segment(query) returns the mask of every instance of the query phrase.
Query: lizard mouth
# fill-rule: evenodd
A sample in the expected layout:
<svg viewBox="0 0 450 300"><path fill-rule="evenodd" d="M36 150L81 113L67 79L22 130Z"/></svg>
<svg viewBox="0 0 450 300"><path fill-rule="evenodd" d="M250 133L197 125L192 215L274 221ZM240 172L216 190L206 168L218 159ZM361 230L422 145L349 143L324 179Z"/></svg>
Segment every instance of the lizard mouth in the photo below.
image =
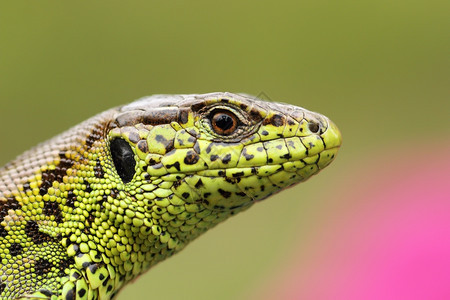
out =
<svg viewBox="0 0 450 300"><path fill-rule="evenodd" d="M208 170L199 171L192 177L201 177L203 182L210 188L215 186L220 196L214 201L209 200L205 202L209 207L214 202L214 209L229 209L245 207L249 204L260 201L286 188L305 181L330 164L335 158L342 143L342 136L335 124L328 120L327 127L322 133L315 135L308 135L303 137L295 136L250 144L244 147L237 162L235 167L214 169L212 165ZM191 185L193 190L199 190L195 185ZM219 162L219 167L224 162Z"/></svg>

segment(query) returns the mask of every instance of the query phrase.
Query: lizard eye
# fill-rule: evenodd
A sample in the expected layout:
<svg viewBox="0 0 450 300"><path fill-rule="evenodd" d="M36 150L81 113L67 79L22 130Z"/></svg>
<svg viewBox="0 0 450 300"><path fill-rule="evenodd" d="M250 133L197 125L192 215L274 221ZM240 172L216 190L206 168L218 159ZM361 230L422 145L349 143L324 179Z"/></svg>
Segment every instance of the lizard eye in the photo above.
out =
<svg viewBox="0 0 450 300"><path fill-rule="evenodd" d="M226 136L232 134L237 129L238 125L238 118L231 112L226 110L220 109L216 109L211 112L210 117L212 128L217 134Z"/></svg>
<svg viewBox="0 0 450 300"><path fill-rule="evenodd" d="M121 138L117 138L112 140L110 144L110 150L112 157L114 165L118 174L124 183L127 183L131 181L135 173L135 167L136 163L132 149L128 142Z"/></svg>

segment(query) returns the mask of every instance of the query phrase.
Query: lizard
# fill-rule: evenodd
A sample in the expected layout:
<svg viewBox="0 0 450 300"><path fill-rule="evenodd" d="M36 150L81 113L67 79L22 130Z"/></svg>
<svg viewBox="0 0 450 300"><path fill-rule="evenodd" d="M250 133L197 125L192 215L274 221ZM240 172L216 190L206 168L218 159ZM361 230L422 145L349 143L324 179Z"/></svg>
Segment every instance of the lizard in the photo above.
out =
<svg viewBox="0 0 450 300"><path fill-rule="evenodd" d="M264 101L248 95L218 92L209 94L157 95L142 98L128 104L108 110L27 151L0 169L0 299L66 299L113 299L126 284L159 262L182 250L188 243L219 223L279 191L306 180L330 164L334 159L342 141L341 133L333 122L324 116L293 105Z"/></svg>

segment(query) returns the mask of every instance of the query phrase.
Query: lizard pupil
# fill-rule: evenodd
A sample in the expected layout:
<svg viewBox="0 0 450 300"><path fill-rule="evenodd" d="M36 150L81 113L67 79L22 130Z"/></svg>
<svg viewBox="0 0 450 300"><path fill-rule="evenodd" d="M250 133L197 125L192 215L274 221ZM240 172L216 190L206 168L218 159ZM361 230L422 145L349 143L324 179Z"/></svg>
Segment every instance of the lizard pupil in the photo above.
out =
<svg viewBox="0 0 450 300"><path fill-rule="evenodd" d="M219 116L215 118L215 120L216 126L225 131L226 130L230 129L233 125L233 121L231 117L225 114L220 114Z"/></svg>
<svg viewBox="0 0 450 300"><path fill-rule="evenodd" d="M117 138L112 140L110 146L110 150L112 157L114 165L118 174L124 183L128 183L132 180L135 173L135 167L136 163L132 149L128 142L121 138Z"/></svg>
<svg viewBox="0 0 450 300"><path fill-rule="evenodd" d="M230 112L222 110L213 111L211 121L213 129L217 134L224 135L229 135L233 133L236 129L238 124L238 121L236 116Z"/></svg>

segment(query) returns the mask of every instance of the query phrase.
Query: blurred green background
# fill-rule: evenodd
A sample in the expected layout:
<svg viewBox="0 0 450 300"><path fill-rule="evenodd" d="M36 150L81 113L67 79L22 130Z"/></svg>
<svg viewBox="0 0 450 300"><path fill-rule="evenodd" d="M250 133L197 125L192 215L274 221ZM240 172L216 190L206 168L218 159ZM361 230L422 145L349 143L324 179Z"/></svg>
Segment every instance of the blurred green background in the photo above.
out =
<svg viewBox="0 0 450 300"><path fill-rule="evenodd" d="M0 166L25 150L101 111L154 93L200 93L218 91L243 92L257 95L264 92L271 100L293 103L324 114L336 122L344 135L344 145L335 163L320 175L301 185L277 195L210 231L174 257L156 267L121 292L118 299L148 299L151 294L153 299L230 299L243 298L271 278L273 272L290 251L294 241L299 241L314 234L328 215L334 181L348 168L380 154L388 156L397 143L417 149L417 166L433 156L433 149L427 148L427 140L450 138L450 111L449 82L450 76L449 1L344 1L166 1L100 1L92 2L18 1L0 3L0 122L1 146Z"/></svg>

